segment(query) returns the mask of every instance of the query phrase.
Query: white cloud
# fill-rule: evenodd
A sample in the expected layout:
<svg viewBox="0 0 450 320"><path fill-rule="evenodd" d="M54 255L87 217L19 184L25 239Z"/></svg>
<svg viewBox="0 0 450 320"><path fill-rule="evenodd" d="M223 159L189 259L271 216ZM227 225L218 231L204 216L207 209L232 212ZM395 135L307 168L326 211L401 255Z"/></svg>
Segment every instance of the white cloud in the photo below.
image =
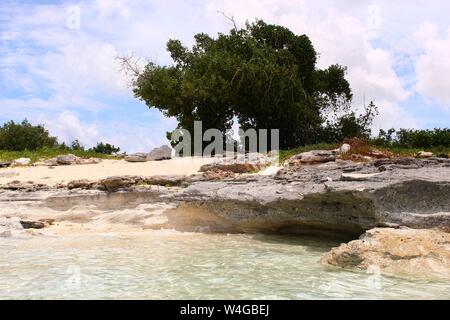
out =
<svg viewBox="0 0 450 320"><path fill-rule="evenodd" d="M49 118L45 116L38 117L37 122L45 124L51 134L58 137L59 141L69 143L77 139L88 146L95 145L100 137L99 128L94 124L82 122L79 119L75 114L68 111L64 111L55 118Z"/></svg>
<svg viewBox="0 0 450 320"><path fill-rule="evenodd" d="M226 32L231 24L216 11L222 11L235 17L239 25L259 17L272 23L285 25L297 33L307 33L320 55L318 63L321 68L336 63L348 66L348 77L354 92L354 106L359 107L373 99L380 108L381 113L375 127L417 126L417 120L412 116L404 103L411 95L409 84L414 82L414 74L398 75L394 69L414 66L418 79L414 90L432 100L450 106L449 74L450 32L443 36L438 31L449 26L447 13L450 8L450 2L440 1L438 5L430 6L426 0L409 1L299 0L204 0L200 1L162 0L82 0L54 5L18 4L0 9L0 119L20 119L26 116L31 120L39 118L47 123L67 141L77 138L87 145L101 140L116 144L129 151L146 150L165 141L165 131L173 129L175 121L147 111L143 104L141 110L134 110L136 104L115 59L118 54L133 52L162 64L171 63L164 46L169 38L178 38L188 45L193 43L193 35L198 32L206 32L213 35L217 32ZM66 10L69 5L80 6L80 29L68 28L68 21L73 13ZM129 105L130 116L144 112L150 115L147 127L141 120L119 119ZM416 41L410 41L414 32L425 19L432 21L423 25L415 34ZM81 132L84 125L87 133Z"/></svg>
<svg viewBox="0 0 450 320"><path fill-rule="evenodd" d="M120 147L124 151L130 152L149 151L154 148L167 143L165 136L166 128L174 129L176 125L173 119L162 118L150 121L148 125L144 124L140 125L131 125L125 122L111 121L106 123L95 121L82 121L77 113L65 110L53 116L45 115L38 116L30 122L37 124L44 124L49 131L51 135L58 137L60 143L64 142L68 144L77 139L87 148L94 146L99 142L106 142Z"/></svg>
<svg viewBox="0 0 450 320"><path fill-rule="evenodd" d="M426 23L420 27L416 34L423 45L424 52L417 60L415 65L416 77L417 80L416 89L422 95L430 99L435 100L448 109L450 106L450 45L450 27L447 31L446 36L442 37L438 36L437 26L434 24Z"/></svg>
<svg viewBox="0 0 450 320"><path fill-rule="evenodd" d="M405 101L411 93L406 90L404 80L394 72L394 58L387 50L374 47L371 41L380 31L383 19L381 9L368 1L364 6L363 14L360 18L351 14L351 10L340 10L340 6L343 2L318 2L295 0L286 0L280 1L272 0L256 1L210 0L208 7L211 17L215 18L213 12L222 11L235 16L238 22L263 18L269 22L281 24L288 27L298 34L308 34L319 55L318 66L324 68L335 63L339 63L348 67L348 78L354 93L354 106L359 109L373 99L379 107L380 115L377 121L377 126L410 126L415 124L411 117L407 116L407 111L400 107L401 102Z"/></svg>

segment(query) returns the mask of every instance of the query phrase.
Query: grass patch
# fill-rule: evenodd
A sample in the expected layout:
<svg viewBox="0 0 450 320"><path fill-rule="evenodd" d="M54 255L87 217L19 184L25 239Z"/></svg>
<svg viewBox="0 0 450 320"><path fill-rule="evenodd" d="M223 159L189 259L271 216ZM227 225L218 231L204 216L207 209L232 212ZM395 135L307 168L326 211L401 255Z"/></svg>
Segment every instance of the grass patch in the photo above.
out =
<svg viewBox="0 0 450 320"><path fill-rule="evenodd" d="M20 158L30 158L32 163L53 158L59 155L73 154L81 158L87 159L92 157L104 159L115 159L115 156L107 155L90 151L82 150L60 149L42 149L34 151L10 151L0 150L0 161L9 161L14 160Z"/></svg>
<svg viewBox="0 0 450 320"><path fill-rule="evenodd" d="M442 157L450 157L450 148L446 147L415 148L386 147L384 146L370 145L366 144L352 148L352 149L348 154L344 155L343 159L350 159L352 154L358 154L365 155L369 154L376 149L381 152L387 154L391 153L396 157L413 157L417 156L420 151L432 152L434 155ZM318 143L320 144L315 144L303 146L296 148L288 150L280 150L280 163L282 163L291 157L297 154L313 150L331 150L339 148L340 144Z"/></svg>

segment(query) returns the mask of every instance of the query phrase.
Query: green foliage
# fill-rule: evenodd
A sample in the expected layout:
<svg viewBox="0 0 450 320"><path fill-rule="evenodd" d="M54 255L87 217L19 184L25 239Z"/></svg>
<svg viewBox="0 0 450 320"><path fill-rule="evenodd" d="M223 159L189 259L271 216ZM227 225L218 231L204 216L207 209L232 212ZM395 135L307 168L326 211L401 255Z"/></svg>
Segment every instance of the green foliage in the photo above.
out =
<svg viewBox="0 0 450 320"><path fill-rule="evenodd" d="M72 141L71 145L71 149L74 150L84 150L84 146L82 145L78 139L75 139L77 140Z"/></svg>
<svg viewBox="0 0 450 320"><path fill-rule="evenodd" d="M32 163L40 160L47 159L66 154L73 154L79 157L86 158L94 157L101 158L111 158L111 154L119 151L121 149L107 143L98 143L96 147L86 150L78 140L73 141L70 147L64 143L58 144L56 137L51 137L46 129L42 125L36 126L32 126L27 120L23 120L20 124L10 121L4 124L0 129L0 161L7 161L23 157L31 159Z"/></svg>
<svg viewBox="0 0 450 320"><path fill-rule="evenodd" d="M114 153L118 153L120 150L120 148L116 147L115 146L108 143L99 142L101 143L97 143L97 145L91 149L93 151L97 153L110 155Z"/></svg>
<svg viewBox="0 0 450 320"><path fill-rule="evenodd" d="M79 157L87 159L93 157L105 159L113 159L113 156L107 155L101 153L97 153L91 150L73 150L69 148L53 147L55 148L47 148L39 149L32 151L14 151L0 150L0 161L9 161L24 157L25 158L30 158L32 163L43 160L52 158L60 155L73 154Z"/></svg>
<svg viewBox="0 0 450 320"><path fill-rule="evenodd" d="M350 111L337 118L337 121L333 122L328 122L322 131L323 133L321 137L321 141L332 142L342 142L346 138L350 138L357 137L365 140L369 140L371 135L370 127L374 119L378 114L378 110L374 103L370 101L369 105L365 106L364 112L358 116L354 111Z"/></svg>
<svg viewBox="0 0 450 320"><path fill-rule="evenodd" d="M387 131L381 130L380 131L377 137L372 140L374 144L383 146L399 148L450 148L450 129L448 128L440 129L436 128L432 130L399 129L399 130L391 129Z"/></svg>
<svg viewBox="0 0 450 320"><path fill-rule="evenodd" d="M46 147L53 147L57 145L57 138L50 136L48 131L41 125L35 126L31 125L26 119L19 123L15 123L14 121L10 121L4 124L0 129L0 150L18 151L29 150L35 150Z"/></svg>
<svg viewBox="0 0 450 320"><path fill-rule="evenodd" d="M317 53L307 35L296 35L285 27L267 24L260 20L239 30L235 28L227 34L219 34L216 40L205 34L196 34L195 44L191 49L185 48L179 40L170 40L166 46L174 62L174 66L160 66L150 63L134 82L134 94L149 106L159 109L164 115L176 117L179 122L179 126L192 132L194 120L203 121L203 130L215 127L224 133L231 128L233 116L237 116L242 129L280 129L280 144L284 149L319 141L323 136L323 130L328 112L338 112L343 106L347 107L352 97L351 89L345 77L346 68L335 64L324 71L316 68ZM357 121L352 119L346 122Z"/></svg>

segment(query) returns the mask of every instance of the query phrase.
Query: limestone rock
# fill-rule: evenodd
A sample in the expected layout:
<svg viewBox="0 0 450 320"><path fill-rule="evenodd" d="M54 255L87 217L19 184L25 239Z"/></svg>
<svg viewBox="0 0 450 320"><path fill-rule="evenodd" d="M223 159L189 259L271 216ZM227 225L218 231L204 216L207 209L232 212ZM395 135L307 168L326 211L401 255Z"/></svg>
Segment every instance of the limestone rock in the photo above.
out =
<svg viewBox="0 0 450 320"><path fill-rule="evenodd" d="M339 153L342 154L346 154L346 153L350 152L351 148L351 145L346 143L344 143L339 149Z"/></svg>
<svg viewBox="0 0 450 320"><path fill-rule="evenodd" d="M78 165L97 164L101 162L101 159L95 158L83 159L85 158L78 157L72 154L67 154L69 155L60 155L56 157L47 160L41 161L38 162L33 165L38 166L47 166L51 167L63 165Z"/></svg>
<svg viewBox="0 0 450 320"><path fill-rule="evenodd" d="M207 164L200 167L199 172L220 172L241 173L253 173L258 171L265 167L265 165L258 163L214 163L212 164Z"/></svg>
<svg viewBox="0 0 450 320"><path fill-rule="evenodd" d="M208 213L205 217L206 222L209 216L216 216L234 227L229 231L244 232L271 232L289 229L292 232L299 233L310 230L338 232L358 235L365 231L379 226L396 225L414 228L439 228L443 230L450 229L450 168L440 163L416 159L418 168L414 170L398 167L382 171L372 163L362 163L356 164L349 161L328 162L312 166L286 167L282 169L274 176L250 176L218 181L196 181L174 197L178 201L183 201L185 209L192 207ZM358 173L351 175L345 175L346 171Z"/></svg>
<svg viewBox="0 0 450 320"><path fill-rule="evenodd" d="M75 180L71 181L67 184L67 188L70 190L75 189L90 189L96 183L94 182L86 179L82 179L80 180Z"/></svg>
<svg viewBox="0 0 450 320"><path fill-rule="evenodd" d="M0 168L6 168L10 166L11 166L12 162L10 161L0 161Z"/></svg>
<svg viewBox="0 0 450 320"><path fill-rule="evenodd" d="M170 186L179 186L186 182L187 178L186 176L179 176L175 175L171 176L167 176L152 176L146 177L142 179L142 182L149 185Z"/></svg>
<svg viewBox="0 0 450 320"><path fill-rule="evenodd" d="M172 158L172 150L169 146L165 145L162 146L154 149L147 155L147 161L157 161L168 160Z"/></svg>
<svg viewBox="0 0 450 320"><path fill-rule="evenodd" d="M377 228L368 231L358 240L352 241L333 249L320 260L323 264L347 268L353 268L365 270L372 267L380 268L381 273L398 275L433 276L450 279L450 233L434 230L399 229L385 228Z"/></svg>
<svg viewBox="0 0 450 320"><path fill-rule="evenodd" d="M76 164L77 158L76 156L72 154L67 154L69 155L61 155L56 157L56 161L58 165L71 165Z"/></svg>
<svg viewBox="0 0 450 320"><path fill-rule="evenodd" d="M0 189L15 191L32 192L34 192L40 190L46 190L50 189L50 187L44 184L39 183L35 183L31 181L27 182L23 182L15 180L4 185L0 185Z"/></svg>
<svg viewBox="0 0 450 320"><path fill-rule="evenodd" d="M304 152L296 155L292 157L288 160L288 165L315 164L322 163L331 162L336 160L336 154L337 154L336 150L311 150L313 151Z"/></svg>
<svg viewBox="0 0 450 320"><path fill-rule="evenodd" d="M231 179L236 177L235 173L231 171L215 170L213 171L207 171L203 173L203 177L207 180L216 180Z"/></svg>
<svg viewBox="0 0 450 320"><path fill-rule="evenodd" d="M232 153L225 157L219 159L215 162L208 164L203 165L199 170L199 172L217 172L223 174L223 172L236 173L240 174L245 173L253 173L257 172L271 164L274 160L272 157L264 155L260 153L250 153L244 154Z"/></svg>
<svg viewBox="0 0 450 320"><path fill-rule="evenodd" d="M21 165L25 166L30 164L31 163L31 159L29 158L21 158L14 160L13 164L16 165Z"/></svg>
<svg viewBox="0 0 450 320"><path fill-rule="evenodd" d="M46 223L39 221L21 220L20 222L23 228L26 229L42 229L46 227L47 226Z"/></svg>
<svg viewBox="0 0 450 320"><path fill-rule="evenodd" d="M341 179L341 181L365 181L370 180L375 177L381 174L379 173L343 173Z"/></svg>
<svg viewBox="0 0 450 320"><path fill-rule="evenodd" d="M433 153L431 152L420 151L419 153L418 151L418 157L421 158L429 158L433 157Z"/></svg>
<svg viewBox="0 0 450 320"><path fill-rule="evenodd" d="M147 154L143 153L136 153L134 154L125 156L124 160L128 162L144 162L148 161L147 158Z"/></svg>
<svg viewBox="0 0 450 320"><path fill-rule="evenodd" d="M127 188L134 185L138 183L141 179L140 177L128 176L115 176L113 177L109 177L100 181L100 184L104 186L107 191L115 191L119 189L126 188Z"/></svg>

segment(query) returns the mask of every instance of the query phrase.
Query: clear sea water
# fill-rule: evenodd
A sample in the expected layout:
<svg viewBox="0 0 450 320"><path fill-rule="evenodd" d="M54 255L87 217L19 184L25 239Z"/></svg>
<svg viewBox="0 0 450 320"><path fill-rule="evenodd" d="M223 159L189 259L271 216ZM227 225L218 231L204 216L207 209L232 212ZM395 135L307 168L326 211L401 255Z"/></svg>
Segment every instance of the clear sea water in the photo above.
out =
<svg viewBox="0 0 450 320"><path fill-rule="evenodd" d="M431 280L408 279L382 276L372 272L360 272L324 267L319 262L320 257L332 247L339 244L339 240L322 240L308 237L180 233L175 231L158 231L150 230L145 232L122 234L117 233L73 236L14 238L0 239L0 299L342 299L450 299L450 282Z"/></svg>

